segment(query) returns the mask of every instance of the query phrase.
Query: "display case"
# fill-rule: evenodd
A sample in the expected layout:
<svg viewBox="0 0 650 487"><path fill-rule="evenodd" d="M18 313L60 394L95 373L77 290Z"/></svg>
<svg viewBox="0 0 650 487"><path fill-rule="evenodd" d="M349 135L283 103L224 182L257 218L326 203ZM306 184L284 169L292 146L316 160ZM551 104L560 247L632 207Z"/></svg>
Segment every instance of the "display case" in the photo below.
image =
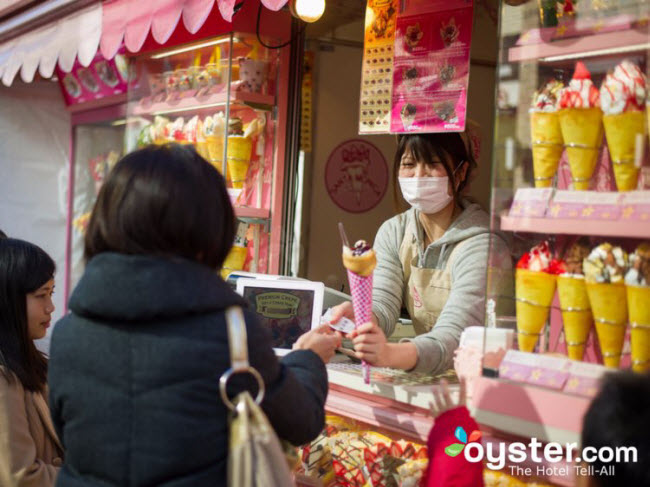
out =
<svg viewBox="0 0 650 487"><path fill-rule="evenodd" d="M134 143L127 150L151 144L176 143L190 145L223 174L240 224L235 244L225 262L222 272L224 278L234 270L268 273L277 273L279 249L280 221L283 147L279 148L282 127L278 119L279 76L282 51L265 48L255 35L232 33L177 48L148 53L133 58L136 76L130 85L127 119L127 132Z"/></svg>
<svg viewBox="0 0 650 487"><path fill-rule="evenodd" d="M584 414L604 372L617 369L649 370L650 364L650 289L644 275L647 258L644 240L650 240L650 183L647 150L646 69L650 40L648 26L649 3L642 1L607 0L602 2L543 0L501 3L496 122L492 182L491 219L494 236L490 251L487 294L487 325L514 329L514 350L502 350L498 357L484 344L483 377L477 380L474 393L477 420L487 429L493 428L500 435L512 435L562 443L578 442ZM560 485L573 485L571 476L546 475L542 477Z"/></svg>

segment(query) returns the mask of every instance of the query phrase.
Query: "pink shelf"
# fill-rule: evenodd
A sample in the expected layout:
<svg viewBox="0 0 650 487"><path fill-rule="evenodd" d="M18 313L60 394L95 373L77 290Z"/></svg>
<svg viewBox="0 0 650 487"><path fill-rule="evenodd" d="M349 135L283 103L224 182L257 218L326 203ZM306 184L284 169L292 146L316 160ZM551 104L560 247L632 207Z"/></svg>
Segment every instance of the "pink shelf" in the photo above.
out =
<svg viewBox="0 0 650 487"><path fill-rule="evenodd" d="M177 100L166 102L148 102L146 98L141 101L133 108L133 115L172 114L177 113L190 112L223 106L227 103L227 92L223 92L201 97L188 97ZM269 109L275 105L275 99L273 95L262 95L264 94L231 91L230 102L251 105L256 107Z"/></svg>
<svg viewBox="0 0 650 487"><path fill-rule="evenodd" d="M614 221L575 219L539 218L529 217L513 217L506 215L501 215L501 230L547 234L561 234L603 236L634 238L650 238L650 223Z"/></svg>
<svg viewBox="0 0 650 487"><path fill-rule="evenodd" d="M522 45L511 48L508 52L508 60L512 62L537 59L556 56L566 56L597 51L624 48L629 48L630 53L632 50L646 50L650 42L648 27L640 27L635 29L599 33L577 37L553 40L536 44ZM629 46L640 46L637 49Z"/></svg>
<svg viewBox="0 0 650 487"><path fill-rule="evenodd" d="M235 206L235 212L237 217L241 218L245 218L263 220L270 218L270 210L261 208L257 208L241 207Z"/></svg>

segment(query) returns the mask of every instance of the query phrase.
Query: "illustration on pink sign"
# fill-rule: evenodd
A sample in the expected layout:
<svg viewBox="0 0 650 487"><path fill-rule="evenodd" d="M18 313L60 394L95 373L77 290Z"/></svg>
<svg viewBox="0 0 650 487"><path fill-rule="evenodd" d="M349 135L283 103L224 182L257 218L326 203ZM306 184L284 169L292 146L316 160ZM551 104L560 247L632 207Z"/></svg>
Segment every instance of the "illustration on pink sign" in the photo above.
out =
<svg viewBox="0 0 650 487"><path fill-rule="evenodd" d="M386 161L381 151L373 144L361 139L353 139L342 143L333 150L328 159L325 171L325 181L327 192L334 203L343 210L353 213L360 213L368 211L375 207L382 199L388 186L388 169Z"/></svg>

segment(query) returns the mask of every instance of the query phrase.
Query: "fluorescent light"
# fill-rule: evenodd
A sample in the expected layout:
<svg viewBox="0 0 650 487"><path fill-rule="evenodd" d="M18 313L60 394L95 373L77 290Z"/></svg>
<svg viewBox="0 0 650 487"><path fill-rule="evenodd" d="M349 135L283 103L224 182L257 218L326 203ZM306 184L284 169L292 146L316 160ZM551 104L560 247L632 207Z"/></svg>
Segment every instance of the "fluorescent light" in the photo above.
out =
<svg viewBox="0 0 650 487"><path fill-rule="evenodd" d="M623 53L650 49L650 43L630 45L612 48L608 48L586 52L582 52L566 54L541 58L540 61L545 62L550 62L598 56Z"/></svg>
<svg viewBox="0 0 650 487"><path fill-rule="evenodd" d="M202 48L216 45L228 42L230 42L230 37L225 37L227 38L223 38L202 43L184 47L175 50L167 51L151 56L151 59L159 59L194 50ZM233 43L237 41L237 39L233 39Z"/></svg>
<svg viewBox="0 0 650 487"><path fill-rule="evenodd" d="M204 109L222 106L226 106L226 101L219 102L205 105L200 105L171 109L158 111L153 113L154 116L159 115L169 114L181 112L186 112L195 110Z"/></svg>

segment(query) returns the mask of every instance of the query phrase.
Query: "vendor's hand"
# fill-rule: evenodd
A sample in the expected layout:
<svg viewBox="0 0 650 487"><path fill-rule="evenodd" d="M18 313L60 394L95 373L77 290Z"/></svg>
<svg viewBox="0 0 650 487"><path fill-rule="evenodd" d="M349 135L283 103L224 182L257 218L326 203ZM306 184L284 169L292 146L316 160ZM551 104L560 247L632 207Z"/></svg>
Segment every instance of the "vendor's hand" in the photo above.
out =
<svg viewBox="0 0 650 487"><path fill-rule="evenodd" d="M430 408L432 416L435 418L450 410L460 406L464 406L466 402L466 381L464 377L460 377L460 382L459 399L457 404L452 400L447 381L444 379L440 380L440 385L433 385L433 395L434 401L430 403Z"/></svg>
<svg viewBox="0 0 650 487"><path fill-rule="evenodd" d="M386 337L384 333L374 321L360 326L347 335L347 338L351 339L353 343L357 357L371 365L383 367L389 366L389 349Z"/></svg>
<svg viewBox="0 0 650 487"><path fill-rule="evenodd" d="M344 317L354 321L354 313L353 306L351 302L348 301L335 306L331 309L330 323L337 323L340 319Z"/></svg>
<svg viewBox="0 0 650 487"><path fill-rule="evenodd" d="M337 348L341 346L341 336L333 331L329 325L325 324L300 336L293 346L293 350L311 350L315 353L326 363L333 357Z"/></svg>

